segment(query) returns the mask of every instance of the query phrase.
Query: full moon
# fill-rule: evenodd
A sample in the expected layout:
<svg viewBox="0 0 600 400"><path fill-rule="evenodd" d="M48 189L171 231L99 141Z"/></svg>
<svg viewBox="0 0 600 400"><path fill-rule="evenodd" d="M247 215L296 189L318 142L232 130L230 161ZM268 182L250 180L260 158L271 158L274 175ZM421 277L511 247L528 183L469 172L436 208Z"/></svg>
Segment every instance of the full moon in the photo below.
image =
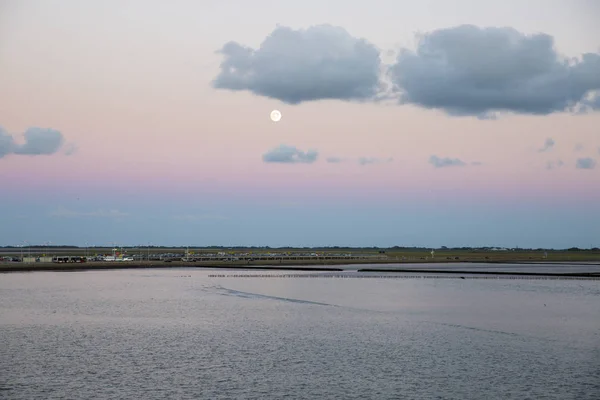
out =
<svg viewBox="0 0 600 400"><path fill-rule="evenodd" d="M277 110L273 110L270 114L270 119L275 122L278 122L281 118L282 117L281 112Z"/></svg>

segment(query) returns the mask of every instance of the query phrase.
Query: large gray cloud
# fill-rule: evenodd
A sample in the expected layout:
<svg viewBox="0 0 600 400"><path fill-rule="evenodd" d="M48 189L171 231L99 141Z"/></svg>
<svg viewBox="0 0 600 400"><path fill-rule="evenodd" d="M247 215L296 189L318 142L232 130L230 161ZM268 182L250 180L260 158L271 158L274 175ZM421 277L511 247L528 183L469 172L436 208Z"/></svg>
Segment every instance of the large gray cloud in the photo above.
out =
<svg viewBox="0 0 600 400"><path fill-rule="evenodd" d="M249 91L257 95L277 99L289 104L298 104L302 102L327 99L354 100L366 100L374 98L380 92L380 77L381 63L379 50L372 44L363 39L353 37L345 29L328 25L319 25L296 31L288 27L278 26L262 43L258 49L253 49L232 41L225 44L219 52L224 56L219 73L212 83L215 88L237 91Z"/></svg>
<svg viewBox="0 0 600 400"><path fill-rule="evenodd" d="M394 85L394 89L400 93L402 103L409 103L427 108L444 110L451 115L473 115L481 117L488 117L499 111L508 111L516 113L542 115L562 111L580 111L579 106L600 110L600 97L597 92L600 88L600 53L584 53L580 60L569 60L558 55L553 46L553 38L546 34L525 35L512 28L480 28L469 24L456 27L437 30L422 36L415 51L404 49L400 52L395 63L389 70L389 75Z"/></svg>
<svg viewBox="0 0 600 400"><path fill-rule="evenodd" d="M264 162L271 163L303 163L307 164L314 163L318 157L318 152L315 150L309 150L305 152L302 151L293 146L281 145L264 154L262 158Z"/></svg>
<svg viewBox="0 0 600 400"><path fill-rule="evenodd" d="M429 163L433 165L436 168L451 167L462 166L466 166L467 164L463 161L457 158L453 158L445 157L442 158L435 155L432 155L429 160Z"/></svg>
<svg viewBox="0 0 600 400"><path fill-rule="evenodd" d="M32 127L27 129L23 134L25 141L22 145L15 143L13 136L8 134L4 129L0 128L0 158L10 154L19 155L50 155L58 152L65 142L62 132L52 129Z"/></svg>
<svg viewBox="0 0 600 400"><path fill-rule="evenodd" d="M596 166L596 162L594 159L590 158L578 158L576 162L576 168L579 169L594 169Z"/></svg>

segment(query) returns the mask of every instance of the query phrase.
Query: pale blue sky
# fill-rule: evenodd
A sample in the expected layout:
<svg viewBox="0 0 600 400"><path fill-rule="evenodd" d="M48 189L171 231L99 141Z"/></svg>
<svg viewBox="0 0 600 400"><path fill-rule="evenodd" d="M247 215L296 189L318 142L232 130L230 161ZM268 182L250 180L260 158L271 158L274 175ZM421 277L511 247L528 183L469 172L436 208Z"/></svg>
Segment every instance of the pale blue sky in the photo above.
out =
<svg viewBox="0 0 600 400"><path fill-rule="evenodd" d="M174 1L0 0L0 245L31 243L99 244L232 245L364 245L578 247L600 246L600 145L600 112L575 115L567 110L571 101L600 106L590 96L600 81L600 68L595 68L600 46L600 3L593 0L465 1L338 0ZM402 89L406 105L374 102L379 51L383 66L396 65L387 77ZM456 57L448 68L415 51L418 33L435 39L421 50L442 50ZM283 56L273 61L265 51L245 77L238 72L249 65L248 48L257 49L273 33L270 45ZM344 55L348 69L325 73L313 67L333 53ZM594 54L579 70L560 68L553 56L580 57L584 52ZM507 51L494 58L504 39L514 40L517 57ZM293 54L302 52L311 69L294 68ZM514 88L518 65L529 73L521 87ZM283 111L282 121L274 125L267 118L273 107ZM496 120L483 118L496 107L510 111ZM230 74L219 66L224 59L237 68ZM577 76L572 85L565 89L564 75ZM482 96L479 85L490 85L492 94ZM400 62L396 52L402 47L410 51ZM322 24L345 29L338 37L335 28L313 28ZM217 54L230 41L232 54ZM550 35L555 45L550 48L544 38L539 33ZM307 38L302 49L293 45L298 38ZM357 37L367 41L358 52ZM427 84L443 77L433 88ZM459 28L466 23L478 28Z"/></svg>

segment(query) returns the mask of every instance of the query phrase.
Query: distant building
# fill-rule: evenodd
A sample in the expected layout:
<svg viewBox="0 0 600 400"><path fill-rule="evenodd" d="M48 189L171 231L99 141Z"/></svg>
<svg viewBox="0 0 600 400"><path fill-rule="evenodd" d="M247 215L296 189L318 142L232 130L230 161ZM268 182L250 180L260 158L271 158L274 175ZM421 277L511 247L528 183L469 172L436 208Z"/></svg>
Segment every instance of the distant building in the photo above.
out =
<svg viewBox="0 0 600 400"><path fill-rule="evenodd" d="M51 260L52 262L57 263L77 263L86 262L87 258L82 256L54 256Z"/></svg>

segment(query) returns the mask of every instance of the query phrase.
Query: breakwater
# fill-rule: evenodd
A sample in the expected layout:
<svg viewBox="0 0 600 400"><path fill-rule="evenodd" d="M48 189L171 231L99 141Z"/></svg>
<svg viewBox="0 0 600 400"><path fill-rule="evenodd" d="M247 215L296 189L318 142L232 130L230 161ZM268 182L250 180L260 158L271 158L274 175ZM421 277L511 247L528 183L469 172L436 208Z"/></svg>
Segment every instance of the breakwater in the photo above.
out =
<svg viewBox="0 0 600 400"><path fill-rule="evenodd" d="M47 271L73 271L96 270L137 269L190 268L223 269L270 269L283 270L306 271L343 271L343 268L327 267L330 265L349 264L347 263L310 263L309 266L307 262L301 263L290 263L286 264L265 262L260 264L252 264L236 262L196 262L194 263L184 262L88 262L86 263L6 263L0 264L0 272L24 272Z"/></svg>
<svg viewBox="0 0 600 400"><path fill-rule="evenodd" d="M384 264L371 262L353 263L336 263L332 265L328 263L267 263L253 264L234 262L197 262L193 263L179 262L95 262L71 263L0 263L0 272L72 271L143 269L166 269L179 268L221 270L265 271L282 272L287 271L308 272L312 274L270 274L260 275L253 272L248 273L220 274L224 277L327 277L350 278L358 277L365 278L377 277L382 278L391 278L396 277L402 279L420 277L437 278L478 279L496 279L500 277L507 279L546 279L550 278L563 279L571 278L600 279L600 272L596 266L591 266L583 270L579 269L571 270L567 262L563 266L562 271L544 269L524 271L514 271L512 267L508 267L504 270L470 268L466 265L442 269L438 263L416 268L399 264L378 267L373 264ZM355 267L356 264L364 264L363 268Z"/></svg>
<svg viewBox="0 0 600 400"><path fill-rule="evenodd" d="M438 275L430 274L412 275L408 274L404 275L361 275L339 274L210 274L208 278L277 278L281 279L294 278L317 278L321 279L325 278L344 279L474 279L497 280L600 280L600 276L581 276L559 275L551 275L547 276L541 275L469 275L466 276L457 274Z"/></svg>

